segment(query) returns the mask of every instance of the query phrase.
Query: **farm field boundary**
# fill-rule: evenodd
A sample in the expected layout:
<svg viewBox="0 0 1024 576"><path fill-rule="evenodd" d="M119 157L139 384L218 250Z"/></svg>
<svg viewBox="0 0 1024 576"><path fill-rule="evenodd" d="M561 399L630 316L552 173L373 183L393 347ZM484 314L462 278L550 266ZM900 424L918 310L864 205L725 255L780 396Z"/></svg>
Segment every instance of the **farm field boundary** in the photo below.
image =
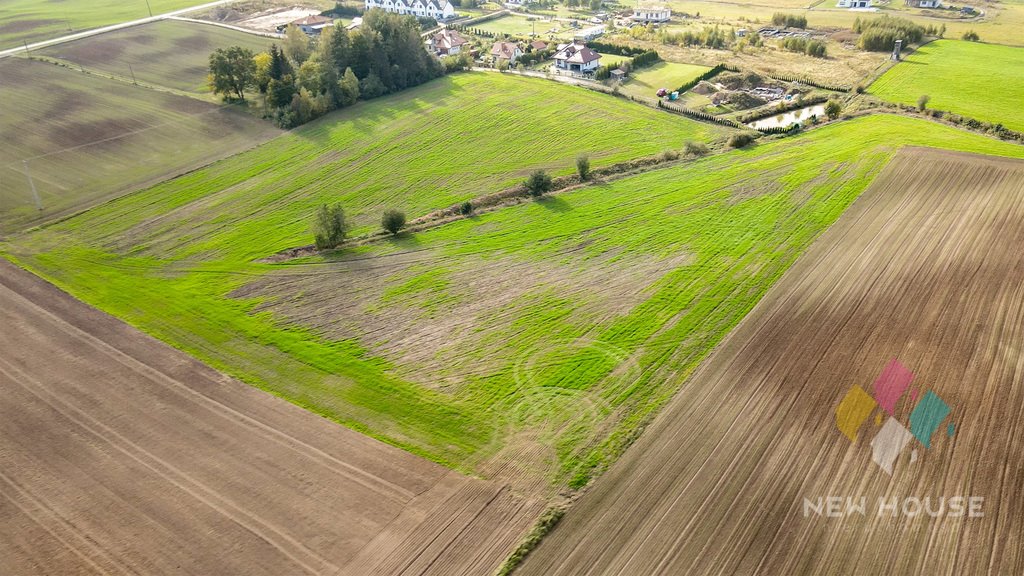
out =
<svg viewBox="0 0 1024 576"><path fill-rule="evenodd" d="M520 499L498 484L471 479L337 425L219 373L75 299L4 261L0 261L0 344L0 394L0 493L7 513L0 527L0 556L11 573L178 573L182 566L205 574L423 574L488 573L496 568L541 511L537 502Z"/></svg>
<svg viewBox="0 0 1024 576"><path fill-rule="evenodd" d="M573 506L518 574L641 574L800 573L861 574L878 572L1008 574L1024 570L1019 539L1024 527L1024 499L1012 473L1023 466L1024 359L1018 345L1024 335L1024 294L1018 281L1024 269L1018 246L1024 239L1024 161L920 148L903 148L837 223L822 235L694 374L636 444ZM896 393L886 415L873 399L853 429L853 442L837 427L838 407L857 385L867 391L894 360L911 373L912 386ZM883 419L914 429L908 447L894 451L891 475L871 461L881 437ZM806 505L831 496L867 501L866 512L829 517ZM916 406L925 402L937 409L934 427L921 428ZM981 498L983 517L967 513L966 498ZM962 497L965 507L960 515L938 503ZM927 498L932 513L907 514ZM879 501L898 501L896 513L886 513Z"/></svg>

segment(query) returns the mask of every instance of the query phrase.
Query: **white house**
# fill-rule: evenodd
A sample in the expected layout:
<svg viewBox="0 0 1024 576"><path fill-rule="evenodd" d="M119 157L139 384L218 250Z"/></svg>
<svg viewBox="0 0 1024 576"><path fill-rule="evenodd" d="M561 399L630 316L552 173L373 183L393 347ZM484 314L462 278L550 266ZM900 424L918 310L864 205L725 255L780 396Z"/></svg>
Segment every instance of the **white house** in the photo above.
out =
<svg viewBox="0 0 1024 576"><path fill-rule="evenodd" d="M906 5L919 8L942 8L942 0L906 0Z"/></svg>
<svg viewBox="0 0 1024 576"><path fill-rule="evenodd" d="M604 26L598 25L600 26L594 26L581 29L573 36L578 41L587 41L596 39L603 35L606 30Z"/></svg>
<svg viewBox="0 0 1024 576"><path fill-rule="evenodd" d="M561 70L565 70L573 72L590 73L597 69L600 65L600 54L580 43L574 42L575 43L559 45L558 50L554 55L555 67Z"/></svg>
<svg viewBox="0 0 1024 576"><path fill-rule="evenodd" d="M841 8L860 9L866 9L872 7L872 0L838 0L836 6Z"/></svg>
<svg viewBox="0 0 1024 576"><path fill-rule="evenodd" d="M645 6L638 6L633 9L633 15L629 18L634 22L643 24L654 23L659 23L668 22L671 18L671 8L665 5L647 5Z"/></svg>
<svg viewBox="0 0 1024 576"><path fill-rule="evenodd" d="M432 36L427 43L430 49L436 54L440 56L456 55L460 53L463 46L467 45L469 41L459 34L456 30L444 29Z"/></svg>
<svg viewBox="0 0 1024 576"><path fill-rule="evenodd" d="M365 0L365 10L379 8L388 12L419 17L428 17L437 20L446 20L455 17L455 9L448 0Z"/></svg>
<svg viewBox="0 0 1024 576"><path fill-rule="evenodd" d="M491 55L496 62L504 60L511 65L515 63L524 53L517 43L502 41L498 41L494 43L491 51Z"/></svg>

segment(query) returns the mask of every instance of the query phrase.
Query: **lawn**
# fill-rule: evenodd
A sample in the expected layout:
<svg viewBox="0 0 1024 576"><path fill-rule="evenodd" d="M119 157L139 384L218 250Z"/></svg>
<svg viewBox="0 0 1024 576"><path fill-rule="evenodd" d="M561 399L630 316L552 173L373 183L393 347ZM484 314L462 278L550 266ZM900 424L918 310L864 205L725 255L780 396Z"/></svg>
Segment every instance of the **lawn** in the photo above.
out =
<svg viewBox="0 0 1024 576"><path fill-rule="evenodd" d="M253 151L105 205L48 228L11 239L1 248L11 257L83 299L225 371L334 420L459 469L520 480L539 477L553 485L578 484L619 454L640 427L816 237L839 216L895 152L894 142L1024 157L1021 147L907 117L875 116L835 124L791 138L499 210L423 232L332 255L280 264L255 263L252 259L307 241L309 213L317 202L339 199L363 225L384 205L399 205L413 215L504 184L530 165L564 166L579 148L614 147L613 155L636 156L696 130L667 116L648 117L647 109L569 88L557 99L558 85L499 76L461 75L385 101L360 105ZM565 111L582 109L601 119L602 132L572 129ZM545 129L557 117L572 145L548 141ZM414 143L431 134L429 148Z"/></svg>
<svg viewBox="0 0 1024 576"><path fill-rule="evenodd" d="M146 0L62 0L58 2L34 0L4 0L0 16L0 48L14 48L25 42L32 43L90 29L150 17ZM148 4L154 15L204 4L210 0L148 0Z"/></svg>
<svg viewBox="0 0 1024 576"><path fill-rule="evenodd" d="M140 82L195 93L209 93L206 81L210 53L217 49L236 45L248 48L254 52L269 50L272 39L215 26L181 21L161 21L41 49L38 53L93 70L129 79L133 75Z"/></svg>
<svg viewBox="0 0 1024 576"><path fill-rule="evenodd" d="M85 208L94 203L151 184L250 147L281 133L270 124L242 111L189 97L151 90L43 62L11 58L0 60L0 98L10 112L0 116L0 131L5 135L0 144L0 235ZM25 169L26 159L43 209L36 210Z"/></svg>
<svg viewBox="0 0 1024 576"><path fill-rule="evenodd" d="M559 22L542 19L538 17L529 17L521 15L508 15L469 26L473 29L478 29L498 35L506 34L520 38L530 38L532 33L536 33L537 37L547 40L563 40L572 38L573 30L565 27ZM557 33L551 34L547 33L552 29L558 29Z"/></svg>
<svg viewBox="0 0 1024 576"><path fill-rule="evenodd" d="M671 91L705 72L710 69L703 66L663 61L653 66L639 69L632 73L629 79L619 88L623 92L632 95L655 98L658 88L665 88Z"/></svg>
<svg viewBox="0 0 1024 576"><path fill-rule="evenodd" d="M871 93L888 100L914 105L922 94L930 96L929 107L938 110L949 111L980 120L999 123L1018 131L1024 130L1024 65L1024 48L1018 48L953 40L939 40L923 46L884 74L868 88Z"/></svg>

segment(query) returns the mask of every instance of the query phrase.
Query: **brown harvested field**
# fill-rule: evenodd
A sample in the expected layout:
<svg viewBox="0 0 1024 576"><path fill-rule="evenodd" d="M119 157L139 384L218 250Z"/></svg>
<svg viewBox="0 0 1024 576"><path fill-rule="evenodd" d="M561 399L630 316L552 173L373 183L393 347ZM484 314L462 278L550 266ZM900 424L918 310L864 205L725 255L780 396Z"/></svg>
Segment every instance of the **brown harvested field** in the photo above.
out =
<svg viewBox="0 0 1024 576"><path fill-rule="evenodd" d="M201 23L170 20L164 20L115 31L41 49L37 53L71 63L73 68L81 67L126 79L133 77L140 83L166 87L187 92L208 94L207 76L209 71L209 56L215 49L241 46L256 52L267 51L274 39Z"/></svg>
<svg viewBox="0 0 1024 576"><path fill-rule="evenodd" d="M699 369L633 447L576 504L518 572L532 574L1024 574L1024 425L1024 282L1024 162L909 147L898 154L845 215L816 242ZM836 409L854 385L876 395L873 383L893 358L915 374L910 386L893 408L893 419L914 431L911 408L931 390L952 409L930 438L929 449L913 437L898 455L891 477L872 461L872 439L880 438L882 409L873 407L853 443L837 428ZM936 518L920 507L928 497L930 513L939 512L942 497L982 497L982 518L956 512L950 499ZM804 507L830 495L844 498L837 518ZM879 511L879 500L900 505L901 512ZM845 509L845 497L855 505L864 497L865 512Z"/></svg>
<svg viewBox="0 0 1024 576"><path fill-rule="evenodd" d="M230 379L0 260L0 469L0 571L6 576L122 573L143 574L476 574L493 572L539 513L540 503L520 499L501 486L463 476L332 423L287 402Z"/></svg>
<svg viewBox="0 0 1024 576"><path fill-rule="evenodd" d="M199 167L257 145L283 133L273 125L235 107L221 106L196 98L143 88L47 63L16 58L0 60L0 98L9 112L0 119L0 180L0 236L65 215ZM26 161L43 209L37 209L26 172Z"/></svg>

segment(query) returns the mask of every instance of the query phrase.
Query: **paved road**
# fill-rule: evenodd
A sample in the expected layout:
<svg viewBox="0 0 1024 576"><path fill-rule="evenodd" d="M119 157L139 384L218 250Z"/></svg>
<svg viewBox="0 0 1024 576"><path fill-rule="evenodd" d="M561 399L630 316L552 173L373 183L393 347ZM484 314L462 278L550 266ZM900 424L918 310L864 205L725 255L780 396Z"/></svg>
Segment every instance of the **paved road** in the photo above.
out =
<svg viewBox="0 0 1024 576"><path fill-rule="evenodd" d="M89 30L30 44L27 45L29 51L105 33L121 29L157 21L238 1L239 0L219 0L204 4L145 18ZM20 52L24 52L26 48L23 44L23 46L0 51L0 59L12 56Z"/></svg>

